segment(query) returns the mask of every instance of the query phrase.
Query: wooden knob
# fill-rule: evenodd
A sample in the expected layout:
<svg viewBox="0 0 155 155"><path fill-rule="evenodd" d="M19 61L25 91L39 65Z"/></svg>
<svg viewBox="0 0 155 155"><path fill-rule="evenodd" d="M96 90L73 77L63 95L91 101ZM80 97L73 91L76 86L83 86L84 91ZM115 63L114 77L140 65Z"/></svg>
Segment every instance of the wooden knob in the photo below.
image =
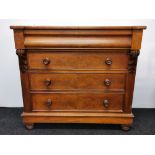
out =
<svg viewBox="0 0 155 155"><path fill-rule="evenodd" d="M108 57L105 61L106 65L111 65L112 64L112 60L109 58Z"/></svg>
<svg viewBox="0 0 155 155"><path fill-rule="evenodd" d="M109 100L105 99L103 102L105 108L108 108L109 106Z"/></svg>
<svg viewBox="0 0 155 155"><path fill-rule="evenodd" d="M46 65L50 64L50 59L48 58L44 58L43 60L43 64Z"/></svg>
<svg viewBox="0 0 155 155"><path fill-rule="evenodd" d="M105 78L104 83L106 86L110 86L111 85L111 81L108 79L106 79Z"/></svg>
<svg viewBox="0 0 155 155"><path fill-rule="evenodd" d="M51 84L51 80L50 79L46 79L44 82L45 86L50 86Z"/></svg>
<svg viewBox="0 0 155 155"><path fill-rule="evenodd" d="M52 105L52 101L53 100L49 99L47 101L47 106L50 107Z"/></svg>

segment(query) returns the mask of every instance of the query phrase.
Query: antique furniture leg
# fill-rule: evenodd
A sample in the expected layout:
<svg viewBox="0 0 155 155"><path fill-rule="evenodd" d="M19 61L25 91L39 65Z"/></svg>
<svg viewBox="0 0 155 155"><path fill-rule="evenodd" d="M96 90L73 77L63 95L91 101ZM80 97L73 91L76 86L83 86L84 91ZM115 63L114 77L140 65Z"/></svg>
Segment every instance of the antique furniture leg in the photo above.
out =
<svg viewBox="0 0 155 155"><path fill-rule="evenodd" d="M25 123L25 128L29 130L32 130L34 128L34 124L32 123Z"/></svg>
<svg viewBox="0 0 155 155"><path fill-rule="evenodd" d="M129 131L131 129L131 125L129 124L122 124L121 127L122 130L125 131Z"/></svg>

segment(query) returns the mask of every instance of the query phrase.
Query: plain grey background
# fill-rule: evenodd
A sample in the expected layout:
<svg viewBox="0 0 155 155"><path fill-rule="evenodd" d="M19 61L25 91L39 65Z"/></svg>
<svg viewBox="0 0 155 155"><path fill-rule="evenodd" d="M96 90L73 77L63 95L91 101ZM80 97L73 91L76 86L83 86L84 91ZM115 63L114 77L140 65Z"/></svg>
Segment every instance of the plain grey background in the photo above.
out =
<svg viewBox="0 0 155 155"><path fill-rule="evenodd" d="M144 31L141 51L138 62L137 69L133 102L133 108L155 108L155 20L99 20L101 21L96 20L89 22L85 21L81 23L78 23L70 21L58 21L55 19L50 21L50 20L12 20L6 19L8 20L0 20L0 107L22 107L23 105L22 98L20 81L20 77L18 63L18 59L15 53L15 48L14 44L13 31L8 28L12 25L40 25L63 26L67 25L72 26L99 26L112 25L110 26L119 25L142 25L147 26L147 30Z"/></svg>

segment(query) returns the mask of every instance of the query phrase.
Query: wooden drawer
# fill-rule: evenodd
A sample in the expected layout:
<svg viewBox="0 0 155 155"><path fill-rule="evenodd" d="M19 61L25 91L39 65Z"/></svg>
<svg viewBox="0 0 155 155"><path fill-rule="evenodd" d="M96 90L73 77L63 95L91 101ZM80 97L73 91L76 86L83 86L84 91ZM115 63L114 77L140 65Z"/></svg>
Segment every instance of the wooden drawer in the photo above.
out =
<svg viewBox="0 0 155 155"><path fill-rule="evenodd" d="M32 107L33 111L91 111L118 112L122 112L122 108L124 97L124 95L122 94L113 94L93 93L75 93L71 92L73 93L60 93L32 94Z"/></svg>
<svg viewBox="0 0 155 155"><path fill-rule="evenodd" d="M29 52L28 55L28 61L29 69L43 69L62 70L81 70L79 69L87 70L94 69L113 70L127 70L128 68L128 55L124 53L103 53L97 52L99 53L89 52L47 52L41 53Z"/></svg>
<svg viewBox="0 0 155 155"><path fill-rule="evenodd" d="M31 90L57 90L61 89L65 90L78 89L107 89L114 90L123 91L125 87L125 74L112 74L94 73L85 73L79 72L81 73L54 73L48 74L42 73L32 73L29 75L30 79L30 86Z"/></svg>

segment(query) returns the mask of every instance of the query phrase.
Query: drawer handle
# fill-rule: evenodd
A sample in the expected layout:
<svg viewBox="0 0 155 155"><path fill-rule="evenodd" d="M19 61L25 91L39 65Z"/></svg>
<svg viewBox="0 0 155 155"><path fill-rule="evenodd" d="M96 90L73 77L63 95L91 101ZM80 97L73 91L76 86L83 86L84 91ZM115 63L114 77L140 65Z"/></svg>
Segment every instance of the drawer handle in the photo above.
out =
<svg viewBox="0 0 155 155"><path fill-rule="evenodd" d="M104 83L106 86L110 86L111 85L111 81L108 79L106 79L105 78Z"/></svg>
<svg viewBox="0 0 155 155"><path fill-rule="evenodd" d="M112 60L109 58L108 57L105 61L106 65L111 65L112 64Z"/></svg>
<svg viewBox="0 0 155 155"><path fill-rule="evenodd" d="M44 83L46 86L50 86L51 84L51 80L50 79L46 79L44 82Z"/></svg>
<svg viewBox="0 0 155 155"><path fill-rule="evenodd" d="M50 59L48 58L44 58L43 61L42 61L44 65L46 65L50 64Z"/></svg>
<svg viewBox="0 0 155 155"><path fill-rule="evenodd" d="M47 106L50 107L52 105L52 101L53 100L49 99L47 101Z"/></svg>
<svg viewBox="0 0 155 155"><path fill-rule="evenodd" d="M108 108L109 106L109 100L105 99L103 102L105 108Z"/></svg>

